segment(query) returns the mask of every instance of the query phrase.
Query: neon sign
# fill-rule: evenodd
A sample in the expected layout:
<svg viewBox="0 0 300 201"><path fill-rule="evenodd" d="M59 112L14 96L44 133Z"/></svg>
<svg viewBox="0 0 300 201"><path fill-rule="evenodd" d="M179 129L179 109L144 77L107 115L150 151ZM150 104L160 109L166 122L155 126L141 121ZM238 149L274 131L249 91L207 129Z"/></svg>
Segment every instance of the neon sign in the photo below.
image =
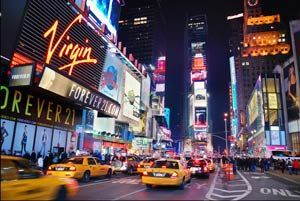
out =
<svg viewBox="0 0 300 201"><path fill-rule="evenodd" d="M68 57L70 61L70 63L63 66L58 67L59 70L63 70L69 68L69 73L67 74L72 75L73 68L77 65L85 63L92 63L96 64L97 63L97 59L91 58L91 56L92 48L87 46L82 46L78 44L73 44L70 40L70 36L66 34L72 27L76 22L81 23L83 18L82 14L77 16L68 26L57 40L58 41L54 42L54 38L58 36L56 36L58 24L58 20L56 20L50 28L43 34L44 38L46 38L50 35L50 40L47 53L46 60L46 64L50 64L52 58L55 52L57 52L59 57L60 58L64 57ZM65 37L68 42L67 43L63 43L61 48L59 51L58 47L62 42L62 41ZM88 39L86 39L84 43L88 44Z"/></svg>

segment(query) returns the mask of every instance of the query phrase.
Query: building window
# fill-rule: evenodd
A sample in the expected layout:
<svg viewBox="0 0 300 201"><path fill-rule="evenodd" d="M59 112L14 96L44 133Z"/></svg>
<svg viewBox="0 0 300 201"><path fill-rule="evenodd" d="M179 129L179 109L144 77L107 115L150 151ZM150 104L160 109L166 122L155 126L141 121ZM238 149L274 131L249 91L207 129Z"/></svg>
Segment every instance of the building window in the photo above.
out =
<svg viewBox="0 0 300 201"><path fill-rule="evenodd" d="M300 150L300 134L299 132L297 133L291 133L292 143L292 148L295 152L299 152Z"/></svg>

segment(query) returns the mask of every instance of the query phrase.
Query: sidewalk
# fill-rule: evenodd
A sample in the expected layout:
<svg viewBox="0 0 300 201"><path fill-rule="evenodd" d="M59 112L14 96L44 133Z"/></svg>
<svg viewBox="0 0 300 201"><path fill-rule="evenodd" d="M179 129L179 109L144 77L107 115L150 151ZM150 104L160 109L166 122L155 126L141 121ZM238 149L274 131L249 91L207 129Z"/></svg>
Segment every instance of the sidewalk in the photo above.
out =
<svg viewBox="0 0 300 201"><path fill-rule="evenodd" d="M291 176L286 169L283 174L281 171L282 170L268 170L270 171L265 171L265 173L273 176L278 177L282 179L287 180L296 184L300 185L300 172L298 172L298 175L292 174ZM260 168L258 168L259 170L257 171L260 171Z"/></svg>

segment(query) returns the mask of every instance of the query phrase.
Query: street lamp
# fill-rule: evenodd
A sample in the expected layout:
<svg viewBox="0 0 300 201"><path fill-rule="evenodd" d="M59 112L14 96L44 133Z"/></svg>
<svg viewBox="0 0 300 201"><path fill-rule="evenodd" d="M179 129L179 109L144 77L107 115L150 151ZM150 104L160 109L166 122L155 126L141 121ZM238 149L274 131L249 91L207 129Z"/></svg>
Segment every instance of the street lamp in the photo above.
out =
<svg viewBox="0 0 300 201"><path fill-rule="evenodd" d="M228 157L229 152L228 154L228 144L227 129L227 118L228 114L226 113L224 113L224 117L225 129L225 137L226 141L225 139L226 145L226 154Z"/></svg>

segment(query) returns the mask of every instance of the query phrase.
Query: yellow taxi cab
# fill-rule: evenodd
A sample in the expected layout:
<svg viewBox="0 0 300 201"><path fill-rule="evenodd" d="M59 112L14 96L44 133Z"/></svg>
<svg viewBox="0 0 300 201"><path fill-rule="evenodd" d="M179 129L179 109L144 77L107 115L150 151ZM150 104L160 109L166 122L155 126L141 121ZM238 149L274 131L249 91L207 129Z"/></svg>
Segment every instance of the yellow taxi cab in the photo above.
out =
<svg viewBox="0 0 300 201"><path fill-rule="evenodd" d="M154 158L146 158L138 164L137 172L140 174L142 174L142 173L153 165L155 160L157 159Z"/></svg>
<svg viewBox="0 0 300 201"><path fill-rule="evenodd" d="M1 156L1 200L65 200L68 198L76 195L78 190L78 183L76 180L68 178L58 178L54 177L44 176L42 172L30 164L30 161L22 158L10 156Z"/></svg>
<svg viewBox="0 0 300 201"><path fill-rule="evenodd" d="M186 163L183 163L177 160L171 159L161 159L163 160L158 160L154 162L154 165L150 168L144 171L142 177L142 182L144 185L145 183L148 188L150 188L154 185L163 186L178 186L181 188L179 189L184 189L186 183L190 183L191 182L191 178L190 171L187 167Z"/></svg>
<svg viewBox="0 0 300 201"><path fill-rule="evenodd" d="M62 162L63 163L50 165L47 172L47 175L49 175L61 177L67 177L79 179L83 180L84 182L88 182L90 179L90 177L94 177L103 176L111 177L113 170L111 166L106 164L104 164L97 158L89 156L77 156L65 160Z"/></svg>
<svg viewBox="0 0 300 201"><path fill-rule="evenodd" d="M215 171L215 164L212 159L206 159L208 165L208 169L211 173Z"/></svg>

